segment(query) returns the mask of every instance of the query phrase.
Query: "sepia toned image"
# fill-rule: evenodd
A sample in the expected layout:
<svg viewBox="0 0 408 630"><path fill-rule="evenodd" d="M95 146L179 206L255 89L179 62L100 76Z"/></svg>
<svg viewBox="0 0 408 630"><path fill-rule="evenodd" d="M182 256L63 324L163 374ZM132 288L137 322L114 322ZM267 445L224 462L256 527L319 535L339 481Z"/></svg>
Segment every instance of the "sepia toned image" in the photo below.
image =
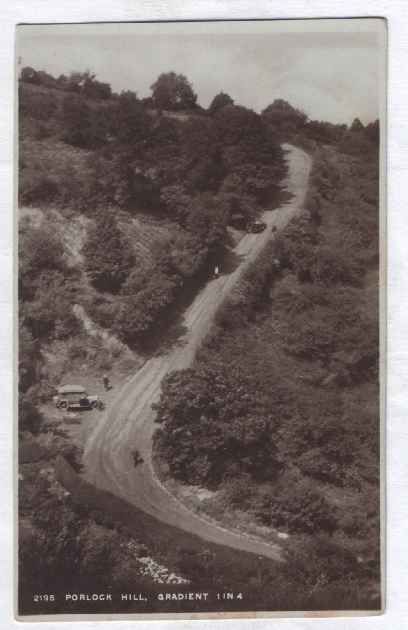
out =
<svg viewBox="0 0 408 630"><path fill-rule="evenodd" d="M386 25L383 19L361 19L20 25L17 29L16 60L17 207L16 217L18 301L17 310L16 529L16 614L21 620L58 616L75 619L210 615L379 614L384 607L383 534L383 358L384 257L383 253Z"/></svg>

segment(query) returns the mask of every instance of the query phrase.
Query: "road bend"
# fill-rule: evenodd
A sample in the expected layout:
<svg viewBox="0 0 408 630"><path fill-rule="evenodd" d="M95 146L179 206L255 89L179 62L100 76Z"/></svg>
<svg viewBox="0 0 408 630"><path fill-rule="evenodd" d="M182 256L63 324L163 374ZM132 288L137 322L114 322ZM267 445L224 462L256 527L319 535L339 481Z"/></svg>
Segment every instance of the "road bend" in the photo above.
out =
<svg viewBox="0 0 408 630"><path fill-rule="evenodd" d="M99 418L85 445L84 462L84 475L89 482L122 498L160 521L200 537L204 540L281 561L280 547L276 544L266 542L253 536L226 528L214 520L195 513L169 492L156 476L152 463L152 438L157 427L152 404L159 400L162 380L169 371L187 368L191 365L198 347L210 329L216 310L245 271L249 264L254 261L273 234L281 230L303 209L311 166L311 157L299 148L286 144L283 146L288 167L288 173L284 186L291 198L279 208L264 212L262 219L268 226L262 233L245 235L234 250L240 262L234 271L209 281L185 312L184 318L185 334L177 345L164 354L151 358L131 377L122 386L111 405ZM132 455L134 449L138 450L144 462L135 467Z"/></svg>

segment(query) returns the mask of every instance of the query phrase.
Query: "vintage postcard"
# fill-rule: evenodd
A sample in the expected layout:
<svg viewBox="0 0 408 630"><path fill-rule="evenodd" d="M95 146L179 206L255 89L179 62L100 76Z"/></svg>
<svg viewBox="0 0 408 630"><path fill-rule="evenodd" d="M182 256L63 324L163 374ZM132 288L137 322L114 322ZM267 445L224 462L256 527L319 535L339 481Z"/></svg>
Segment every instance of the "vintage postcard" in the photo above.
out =
<svg viewBox="0 0 408 630"><path fill-rule="evenodd" d="M383 335L385 174L386 22L380 18L361 19L20 25L17 29L16 60L17 208L18 250L16 476L16 615L20 620L126 618L301 615L380 614L384 605Z"/></svg>

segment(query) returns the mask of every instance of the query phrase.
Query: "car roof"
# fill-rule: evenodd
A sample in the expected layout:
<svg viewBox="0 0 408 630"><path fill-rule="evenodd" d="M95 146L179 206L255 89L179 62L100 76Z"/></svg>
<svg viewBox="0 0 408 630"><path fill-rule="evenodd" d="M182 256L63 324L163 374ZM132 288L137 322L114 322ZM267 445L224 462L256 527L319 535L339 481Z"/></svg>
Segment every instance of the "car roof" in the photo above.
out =
<svg viewBox="0 0 408 630"><path fill-rule="evenodd" d="M65 385L58 388L58 392L59 394L78 393L86 393L86 392L85 388L79 385Z"/></svg>

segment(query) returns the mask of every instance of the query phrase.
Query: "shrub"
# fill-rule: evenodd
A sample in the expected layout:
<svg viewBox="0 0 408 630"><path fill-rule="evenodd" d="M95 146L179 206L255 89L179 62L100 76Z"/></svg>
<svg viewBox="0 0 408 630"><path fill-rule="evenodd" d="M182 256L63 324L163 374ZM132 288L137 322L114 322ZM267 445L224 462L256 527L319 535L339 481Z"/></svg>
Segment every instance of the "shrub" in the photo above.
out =
<svg viewBox="0 0 408 630"><path fill-rule="evenodd" d="M91 310L93 317L98 324L103 328L112 329L114 325L115 319L118 315L119 311L121 307L121 302L119 298L115 299L115 301L105 301L99 297L92 301Z"/></svg>
<svg viewBox="0 0 408 630"><path fill-rule="evenodd" d="M156 434L156 445L174 476L184 481L211 486L218 485L223 479L240 474L248 474L255 480L273 478L280 468L271 434L272 419L264 416L262 406L250 384L237 367L226 374L213 368L204 368L171 373L164 381L161 398L157 406L157 419L163 426Z"/></svg>
<svg viewBox="0 0 408 630"><path fill-rule="evenodd" d="M61 117L61 122L63 129L62 139L69 144L80 147L90 147L94 145L95 141L92 124L91 112L84 99L78 96L70 95L65 97L62 104Z"/></svg>
<svg viewBox="0 0 408 630"><path fill-rule="evenodd" d="M165 316L169 307L174 299L178 283L174 277L170 277L157 270L151 277L147 278L142 287L139 291L122 299L116 315L113 327L114 332L123 340L127 343L133 346L146 338Z"/></svg>
<svg viewBox="0 0 408 630"><path fill-rule="evenodd" d="M93 284L102 291L118 292L128 275L134 260L130 245L124 239L118 227L111 209L99 215L94 225L89 228L86 242L83 248L86 269Z"/></svg>
<svg viewBox="0 0 408 630"><path fill-rule="evenodd" d="M21 297L25 299L33 296L36 288L41 282L52 282L54 279L57 283L64 279L62 274L67 270L66 262L63 254L64 250L62 242L60 240L50 228L31 228L21 233L19 239L19 269L20 291ZM49 276L51 273L52 279Z"/></svg>
<svg viewBox="0 0 408 630"><path fill-rule="evenodd" d="M258 510L257 515L264 523L293 532L306 532L310 533L318 531L324 531L333 532L336 527L336 518L333 510L324 498L314 491L303 484L299 484L285 490L283 494L276 496L272 492L271 496L264 496L264 501L262 506Z"/></svg>
<svg viewBox="0 0 408 630"><path fill-rule="evenodd" d="M58 184L53 176L46 173L41 170L35 165L30 166L20 170L19 177L19 204L22 205L32 206L40 202L49 203L53 202L59 196L59 189Z"/></svg>
<svg viewBox="0 0 408 630"><path fill-rule="evenodd" d="M315 263L311 274L313 281L320 282L328 286L332 286L338 284L360 286L364 280L365 269L357 253L357 245L355 250L348 248L345 250L341 243L326 242L317 248L315 254Z"/></svg>
<svg viewBox="0 0 408 630"><path fill-rule="evenodd" d="M222 304L216 314L216 324L225 330L230 330L241 327L248 323L262 306L269 303L269 290L274 276L277 272L273 262L274 257L275 247L273 243L268 243L261 255L257 258L256 262L252 263L246 271L242 278L233 289L230 295Z"/></svg>
<svg viewBox="0 0 408 630"><path fill-rule="evenodd" d="M28 431L34 434L38 434L40 432L43 422L43 417L37 407L38 401L33 392L28 391L26 394L20 394L19 399L19 408L18 413L19 427L19 431L22 432Z"/></svg>
<svg viewBox="0 0 408 630"><path fill-rule="evenodd" d="M86 345L83 339L74 338L68 346L67 351L67 356L70 361L74 361L77 359L84 359L87 357L88 353Z"/></svg>

